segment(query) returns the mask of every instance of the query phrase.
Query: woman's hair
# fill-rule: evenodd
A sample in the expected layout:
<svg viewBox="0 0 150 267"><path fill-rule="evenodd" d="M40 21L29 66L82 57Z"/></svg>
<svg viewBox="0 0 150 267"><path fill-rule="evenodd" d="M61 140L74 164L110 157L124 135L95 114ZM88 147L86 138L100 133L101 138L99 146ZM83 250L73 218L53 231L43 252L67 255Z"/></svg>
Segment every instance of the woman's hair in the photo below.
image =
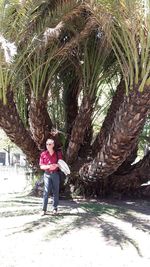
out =
<svg viewBox="0 0 150 267"><path fill-rule="evenodd" d="M51 141L52 142L53 140L54 145L53 150L54 148L55 153L58 149L55 138L48 138L46 141L46 143Z"/></svg>
<svg viewBox="0 0 150 267"><path fill-rule="evenodd" d="M50 142L55 144L55 142L54 138L49 138L45 141L47 142L45 143Z"/></svg>

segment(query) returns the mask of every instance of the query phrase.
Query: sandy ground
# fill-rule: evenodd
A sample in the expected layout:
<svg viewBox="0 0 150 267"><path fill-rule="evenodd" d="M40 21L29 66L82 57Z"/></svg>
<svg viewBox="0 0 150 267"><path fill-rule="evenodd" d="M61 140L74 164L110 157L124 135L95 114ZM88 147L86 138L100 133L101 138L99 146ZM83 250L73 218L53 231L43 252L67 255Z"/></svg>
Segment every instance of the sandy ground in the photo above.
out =
<svg viewBox="0 0 150 267"><path fill-rule="evenodd" d="M102 201L98 202L94 200L60 200L59 213L57 216L49 215L41 217L41 213L42 199L32 197L27 195L26 184L21 175L17 176L11 173L9 177L6 175L0 176L0 248L0 267L40 267L44 265L54 267L105 267L109 266L122 267L146 267L150 266L150 203L146 201ZM51 199L49 199L49 211L51 208ZM14 186L14 179L16 179L16 186Z"/></svg>

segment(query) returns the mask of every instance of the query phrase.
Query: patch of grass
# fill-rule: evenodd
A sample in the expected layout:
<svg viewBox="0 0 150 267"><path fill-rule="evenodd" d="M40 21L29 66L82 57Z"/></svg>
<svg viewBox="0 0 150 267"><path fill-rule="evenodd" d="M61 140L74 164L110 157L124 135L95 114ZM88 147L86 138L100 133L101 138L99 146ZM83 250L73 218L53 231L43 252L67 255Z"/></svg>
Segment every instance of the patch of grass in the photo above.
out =
<svg viewBox="0 0 150 267"><path fill-rule="evenodd" d="M101 203L84 203L79 206L84 209L86 211L98 216L103 214L105 213L110 215L114 215L121 212L125 212L126 210L123 208L122 208L112 205Z"/></svg>

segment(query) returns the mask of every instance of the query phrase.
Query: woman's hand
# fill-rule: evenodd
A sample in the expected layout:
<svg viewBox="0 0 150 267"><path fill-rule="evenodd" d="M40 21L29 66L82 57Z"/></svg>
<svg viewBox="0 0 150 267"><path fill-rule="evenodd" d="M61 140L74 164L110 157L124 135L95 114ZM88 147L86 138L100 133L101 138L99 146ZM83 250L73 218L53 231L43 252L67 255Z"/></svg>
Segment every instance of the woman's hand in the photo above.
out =
<svg viewBox="0 0 150 267"><path fill-rule="evenodd" d="M54 170L57 168L58 168L58 164L50 164L49 166L49 170L53 171Z"/></svg>
<svg viewBox="0 0 150 267"><path fill-rule="evenodd" d="M43 170L48 170L52 171L58 168L59 167L58 164L48 164L46 165L42 165L39 167Z"/></svg>

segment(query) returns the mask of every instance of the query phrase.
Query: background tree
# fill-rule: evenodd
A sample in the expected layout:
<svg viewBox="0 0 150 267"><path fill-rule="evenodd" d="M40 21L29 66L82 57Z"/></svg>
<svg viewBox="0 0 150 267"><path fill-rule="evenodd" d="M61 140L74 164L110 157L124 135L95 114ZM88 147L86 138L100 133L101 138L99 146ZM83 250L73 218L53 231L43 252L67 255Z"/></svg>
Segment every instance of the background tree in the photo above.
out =
<svg viewBox="0 0 150 267"><path fill-rule="evenodd" d="M3 150L7 152L8 156L8 165L12 164L11 163L11 152L17 152L17 153L19 152L19 148L15 145L16 144L10 141L10 140L2 129L0 129L0 150Z"/></svg>

